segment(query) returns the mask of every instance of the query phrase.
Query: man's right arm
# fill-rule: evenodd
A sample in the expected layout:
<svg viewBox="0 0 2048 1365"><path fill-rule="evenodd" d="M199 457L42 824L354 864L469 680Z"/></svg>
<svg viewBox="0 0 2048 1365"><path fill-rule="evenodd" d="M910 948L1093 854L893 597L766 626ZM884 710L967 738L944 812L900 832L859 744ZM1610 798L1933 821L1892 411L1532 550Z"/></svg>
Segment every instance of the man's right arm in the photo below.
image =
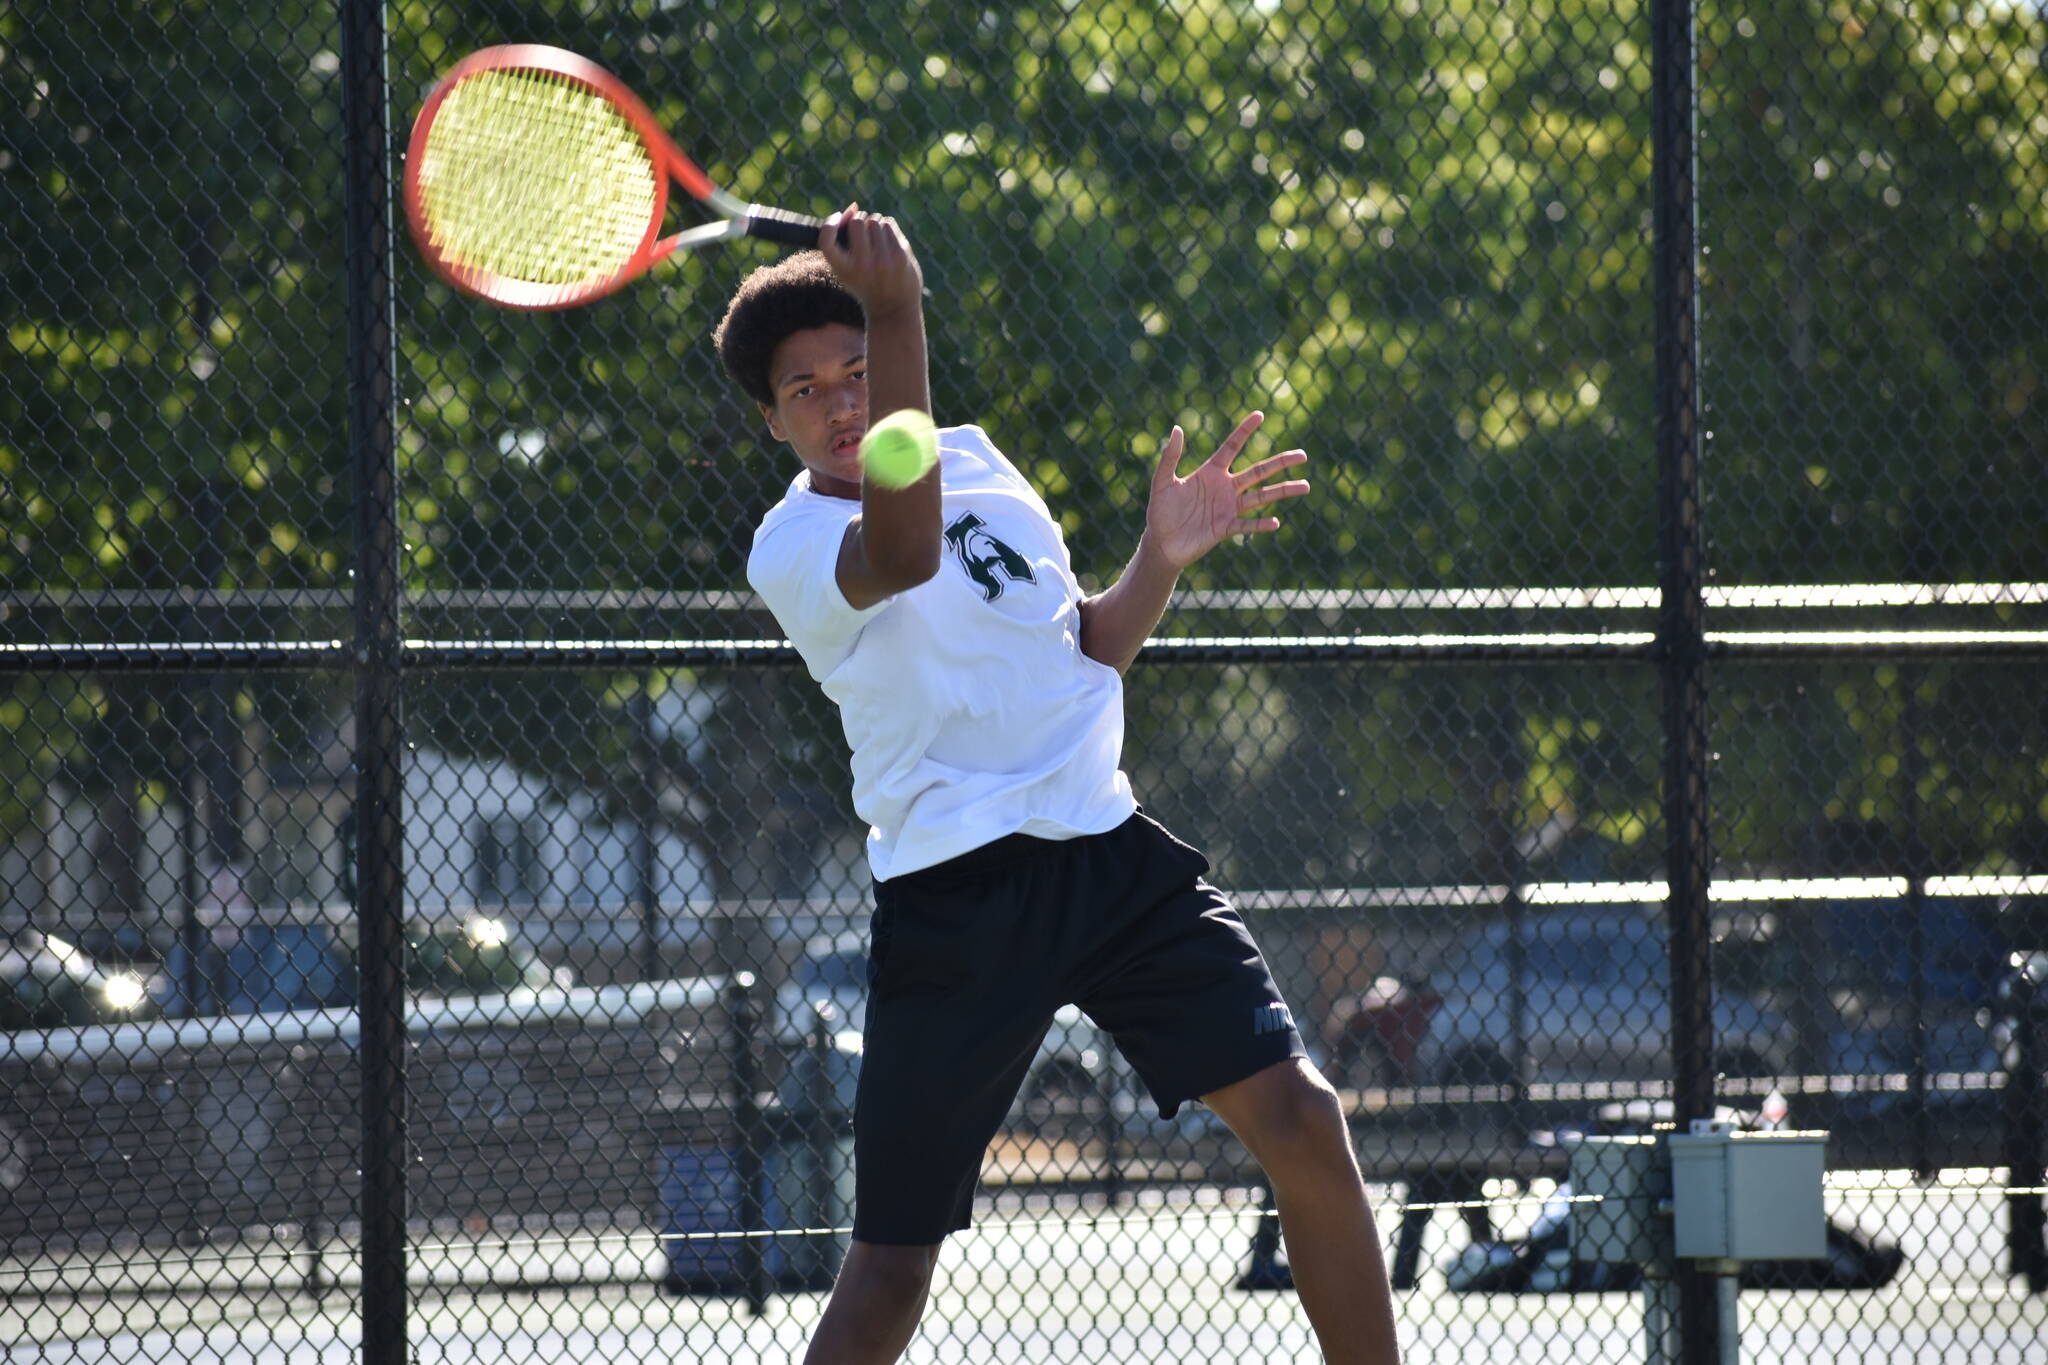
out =
<svg viewBox="0 0 2048 1365"><path fill-rule="evenodd" d="M923 316L921 270L904 233L894 220L850 209L829 219L820 237L820 249L840 279L861 301L866 317L868 427L904 408L930 413L926 335ZM837 563L836 578L847 603L859 610L929 580L937 571L941 550L941 474L938 465L907 488L892 490L863 479L860 516L848 526ZM838 238L842 221L847 232L844 244Z"/></svg>

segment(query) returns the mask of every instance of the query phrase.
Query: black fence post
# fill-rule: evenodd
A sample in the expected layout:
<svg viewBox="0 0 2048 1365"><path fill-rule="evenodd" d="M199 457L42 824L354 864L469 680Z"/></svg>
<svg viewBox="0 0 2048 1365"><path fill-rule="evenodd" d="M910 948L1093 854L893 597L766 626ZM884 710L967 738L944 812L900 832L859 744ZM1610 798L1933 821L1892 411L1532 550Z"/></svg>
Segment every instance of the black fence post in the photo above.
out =
<svg viewBox="0 0 2048 1365"><path fill-rule="evenodd" d="M205 843L201 829L202 784L199 775L201 739L199 700L200 684L190 677L179 680L179 728L182 753L180 775L183 812L179 827L180 872L178 933L183 955L179 986L182 997L181 1015L194 1018L215 1012L216 1005L205 976L205 936L198 911L204 891L199 863Z"/></svg>
<svg viewBox="0 0 2048 1365"><path fill-rule="evenodd" d="M289 1085L288 1096L290 1122L296 1126L279 1146L286 1154L290 1177L297 1180L296 1203L300 1220L300 1239L306 1253L306 1269L300 1287L302 1293L317 1300L325 1296L329 1288L324 1265L325 1220L322 1205L325 1189L325 1164L321 1147L320 1098L318 1083L310 1073L318 1062L316 1049L299 1044L287 1050L285 1067Z"/></svg>
<svg viewBox="0 0 2048 1365"><path fill-rule="evenodd" d="M394 397L394 323L385 32L382 0L342 0L340 15L344 144L348 427L353 483L355 547L354 618L357 913L361 1068L362 1365L404 1365L407 1360L405 987L403 917L402 745Z"/></svg>
<svg viewBox="0 0 2048 1365"><path fill-rule="evenodd" d="M2048 1016L2048 992L2044 992L2048 968L2039 955L2028 955L2002 984L1999 1006L2005 1011L2012 1033L2007 1045L2005 1103L2005 1154L2010 1188L2031 1192L2007 1194L2009 1274L2025 1279L2029 1293L2048 1293L2048 1202L2032 1190L2048 1173L2048 1113L2043 1113L2044 1073L2048 1073L2048 1038L2044 1038L2044 1016Z"/></svg>
<svg viewBox="0 0 2048 1365"><path fill-rule="evenodd" d="M765 1312L768 1293L768 1268L765 1243L760 1234L765 1230L764 1183L764 1126L759 1098L760 1079L757 1056L759 1020L753 997L754 976L744 971L733 977L726 991L731 1044L732 1090L735 1113L735 1144L734 1164L737 1174L741 1234L741 1277L749 1313L757 1317Z"/></svg>
<svg viewBox="0 0 2048 1365"><path fill-rule="evenodd" d="M1662 801L1666 827L1670 930L1674 1120L1679 1130L1715 1114L1709 885L1708 765L1699 367L1695 28L1692 0L1652 0L1655 383L1659 482L1661 607L1659 633L1665 751ZM1710 1365L1719 1358L1720 1327L1714 1278L1683 1262L1675 1270L1678 1339L1687 1365Z"/></svg>
<svg viewBox="0 0 2048 1365"><path fill-rule="evenodd" d="M1904 859L1907 882L1906 908L1908 913L1909 1003L1912 1050L1910 1061L1909 1091L1912 1120L1911 1151L1912 1168L1917 1179L1930 1182L1938 1174L1930 1101L1927 1008L1928 967L1927 882L1933 871L1924 832L1920 788L1926 765L1921 751L1918 692L1923 674L1919 668L1901 664L1899 682L1901 693L1901 774L1902 802L1905 814Z"/></svg>
<svg viewBox="0 0 2048 1365"><path fill-rule="evenodd" d="M802 1217L792 1216L785 1201L784 1217L791 1225L821 1229L835 1226L834 1209L838 1124L836 1049L833 1024L840 1021L819 1011L814 1019L811 1038L812 1071L808 1079L805 1101L809 1110L805 1136L809 1165L806 1181L810 1212ZM836 1233L813 1231L810 1237L785 1239L784 1265L794 1261L816 1275L822 1288L830 1288L837 1266L830 1263Z"/></svg>
<svg viewBox="0 0 2048 1365"><path fill-rule="evenodd" d="M639 909L640 976L644 980L653 980L665 975L660 956L661 916L657 841L660 816L656 786L656 767L659 760L654 739L650 690L655 675L649 670L638 674L638 688L627 704L633 788L630 796L635 832L634 869L634 897Z"/></svg>

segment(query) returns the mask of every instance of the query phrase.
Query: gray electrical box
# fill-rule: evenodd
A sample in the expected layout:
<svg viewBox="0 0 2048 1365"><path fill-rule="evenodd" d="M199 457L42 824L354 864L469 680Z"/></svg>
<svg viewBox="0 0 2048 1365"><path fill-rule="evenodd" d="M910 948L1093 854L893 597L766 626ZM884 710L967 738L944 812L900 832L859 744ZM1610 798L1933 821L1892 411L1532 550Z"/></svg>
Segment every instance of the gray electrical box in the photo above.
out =
<svg viewBox="0 0 2048 1365"><path fill-rule="evenodd" d="M1675 1253L1678 1257L1739 1261L1823 1258L1826 1253L1826 1220L1823 1202L1826 1132L1746 1132L1712 1129L1668 1136Z"/></svg>
<svg viewBox="0 0 2048 1365"><path fill-rule="evenodd" d="M1654 1217L1656 1205L1669 1191L1669 1180L1659 1138L1652 1136L1585 1136L1572 1141L1569 1151L1569 1178L1573 1197L1587 1201L1573 1205L1571 1247L1575 1261L1644 1265L1662 1260L1670 1252L1658 1250Z"/></svg>

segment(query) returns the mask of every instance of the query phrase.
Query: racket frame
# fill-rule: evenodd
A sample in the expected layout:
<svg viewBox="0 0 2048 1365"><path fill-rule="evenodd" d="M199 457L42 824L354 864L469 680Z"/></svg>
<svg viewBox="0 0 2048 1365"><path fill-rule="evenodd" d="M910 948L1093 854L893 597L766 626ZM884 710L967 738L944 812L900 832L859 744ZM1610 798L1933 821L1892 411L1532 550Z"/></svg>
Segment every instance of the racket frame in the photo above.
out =
<svg viewBox="0 0 2048 1365"><path fill-rule="evenodd" d="M673 252L754 236L793 245L814 245L823 220L752 204L720 188L669 136L646 105L612 73L575 53L545 44L504 44L477 50L458 61L431 90L409 136L402 185L407 220L417 247L434 272L465 294L518 310L546 310L572 307L612 293ZM424 198L417 175L435 117L446 100L465 80L484 71L532 71L553 75L584 87L606 100L626 118L648 152L655 178L653 206L645 233L632 255L612 274L567 285L516 279L453 260L428 237ZM661 237L671 178L680 184L719 220Z"/></svg>

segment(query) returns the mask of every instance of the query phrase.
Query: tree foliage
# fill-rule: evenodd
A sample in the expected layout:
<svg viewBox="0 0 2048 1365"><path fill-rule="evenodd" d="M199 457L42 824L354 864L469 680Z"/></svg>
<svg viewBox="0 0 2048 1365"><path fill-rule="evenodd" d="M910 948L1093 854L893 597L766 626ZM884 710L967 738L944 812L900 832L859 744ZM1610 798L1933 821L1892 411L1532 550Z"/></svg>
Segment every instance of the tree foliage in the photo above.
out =
<svg viewBox="0 0 2048 1365"><path fill-rule="evenodd" d="M720 181L747 197L822 212L854 198L904 219L926 264L938 416L982 423L1047 493L1089 582L1113 578L1140 526L1148 458L1174 422L1213 440L1250 406L1269 412L1265 447L1304 446L1318 487L1275 540L1204 561L1189 586L1249 589L1653 584L1655 559L1648 24L1639 4L1289 0L864 6L396 0L389 8L394 153L429 83L465 50L507 39L557 42L617 70ZM0 355L0 575L11 591L345 589L352 560L344 396L339 55L331 5L293 0L251 11L181 0L73 0L0 12L0 204L9 331ZM1701 9L1700 125L1710 534L1720 583L2038 579L2048 401L2048 167L2040 13L2026 6L1804 0ZM717 594L737 589L752 526L791 468L718 371L706 337L732 287L765 248L687 257L601 305L545 316L491 311L431 280L401 235L396 262L404 585L413 592L638 589ZM1505 674L1385 678L1376 705L1316 670L1209 678L1194 714L1268 692L1301 759L1325 763L1357 822L1475 791L1524 831L1557 809L1636 841L1655 818L1655 762L1616 760L1617 735L1653 742L1641 689L1512 688ZM7 609L10 639L124 637L200 629L345 635L347 615L312 600L230 620L134 606L96 612ZM772 623L722 608L598 620L544 605L467 614L414 605L413 633L755 636ZM444 725L442 738L569 776L614 768L631 744L623 722L566 730L508 700L496 724ZM1846 702L1808 718L1820 733L1857 736L1756 800L1804 820L1898 755ZM9 778L50 771L92 717L24 682L7 712ZM2014 756L1956 816L1992 845L2038 777ZM1936 673L1916 742L1959 749L1979 712ZM1458 736L1481 730L1516 756L1496 782L1471 783ZM1135 744L1164 751L1192 714L1176 702L1134 717ZM1299 615L1190 617L1168 629L1303 630ZM640 680L590 679L580 703L616 719ZM1242 771L1264 741L1250 732L1222 763Z"/></svg>

